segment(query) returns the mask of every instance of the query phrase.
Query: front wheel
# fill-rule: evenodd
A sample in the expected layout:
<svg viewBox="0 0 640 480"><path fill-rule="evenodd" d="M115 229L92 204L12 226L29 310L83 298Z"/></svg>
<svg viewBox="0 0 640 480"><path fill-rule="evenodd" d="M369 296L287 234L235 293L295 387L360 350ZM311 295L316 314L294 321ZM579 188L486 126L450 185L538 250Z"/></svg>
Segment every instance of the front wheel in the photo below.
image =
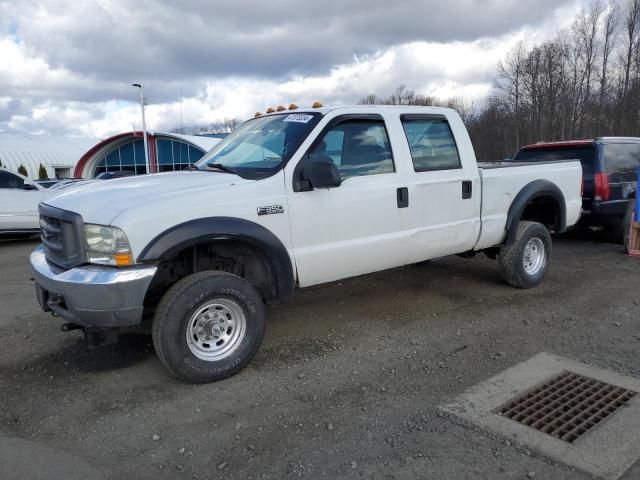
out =
<svg viewBox="0 0 640 480"><path fill-rule="evenodd" d="M264 305L259 294L251 284L242 278L225 272L210 271L193 274L179 281L166 292L157 308L153 323L153 340L156 351L162 363L173 376L194 383L203 383L215 381L231 376L246 366L256 353L262 341L265 329L265 316Z"/></svg>
<svg viewBox="0 0 640 480"><path fill-rule="evenodd" d="M547 228L538 222L523 221L518 224L515 242L510 245L505 245L500 248L499 260L501 275L507 283L517 288L533 288L540 284L547 270L550 263L552 247L550 234Z"/></svg>

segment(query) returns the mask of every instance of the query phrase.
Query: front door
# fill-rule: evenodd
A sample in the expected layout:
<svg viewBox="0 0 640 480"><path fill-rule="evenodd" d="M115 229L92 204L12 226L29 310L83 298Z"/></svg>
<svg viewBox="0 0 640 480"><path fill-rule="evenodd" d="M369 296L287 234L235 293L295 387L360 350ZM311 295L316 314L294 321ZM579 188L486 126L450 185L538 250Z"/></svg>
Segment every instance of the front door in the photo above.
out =
<svg viewBox="0 0 640 480"><path fill-rule="evenodd" d="M300 286L307 286L372 272L406 264L409 257L410 238L407 209L403 204L403 184L397 172L384 119L378 115L351 115L332 119L301 161L308 162L331 159L339 169L343 183L336 188L296 191L292 186L300 167L288 169L287 182L288 200L292 229L292 241Z"/></svg>

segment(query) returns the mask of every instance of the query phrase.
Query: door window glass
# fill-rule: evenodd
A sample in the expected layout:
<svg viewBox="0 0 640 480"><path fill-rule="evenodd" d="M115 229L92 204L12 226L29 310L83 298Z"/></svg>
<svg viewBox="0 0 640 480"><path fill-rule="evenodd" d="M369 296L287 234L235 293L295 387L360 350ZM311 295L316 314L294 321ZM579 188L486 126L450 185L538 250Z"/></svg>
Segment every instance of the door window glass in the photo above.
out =
<svg viewBox="0 0 640 480"><path fill-rule="evenodd" d="M22 178L9 172L4 171L0 171L0 188L9 189L18 189L23 188L25 182Z"/></svg>
<svg viewBox="0 0 640 480"><path fill-rule="evenodd" d="M412 118L408 119L403 117L402 122L409 146L415 171L420 172L436 170L455 169L461 168L460 159L455 141L448 123L445 119L437 118Z"/></svg>
<svg viewBox="0 0 640 480"><path fill-rule="evenodd" d="M329 158L338 168L343 180L351 177L359 176L391 173L395 172L392 154L388 137L383 121L373 120L348 120L337 125L327 132L310 154L310 161L317 161Z"/></svg>

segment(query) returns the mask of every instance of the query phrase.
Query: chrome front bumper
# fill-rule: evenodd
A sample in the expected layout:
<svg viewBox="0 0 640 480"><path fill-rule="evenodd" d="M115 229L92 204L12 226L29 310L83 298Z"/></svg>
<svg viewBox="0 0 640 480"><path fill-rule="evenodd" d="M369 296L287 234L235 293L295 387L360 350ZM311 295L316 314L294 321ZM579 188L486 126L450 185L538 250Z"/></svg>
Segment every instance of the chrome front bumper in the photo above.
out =
<svg viewBox="0 0 640 480"><path fill-rule="evenodd" d="M156 271L157 266L137 266L120 268L92 265L87 265L67 270L61 269L47 261L42 247L38 247L30 256L30 262L35 282L38 300L44 311L52 311L69 322L86 327L125 327L139 324L142 318L144 297Z"/></svg>

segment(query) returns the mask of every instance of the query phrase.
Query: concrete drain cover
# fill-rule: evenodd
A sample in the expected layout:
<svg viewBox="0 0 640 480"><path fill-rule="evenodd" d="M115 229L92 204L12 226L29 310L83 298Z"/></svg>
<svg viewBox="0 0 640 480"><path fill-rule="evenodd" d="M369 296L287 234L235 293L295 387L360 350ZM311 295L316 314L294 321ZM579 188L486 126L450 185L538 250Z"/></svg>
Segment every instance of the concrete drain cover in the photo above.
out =
<svg viewBox="0 0 640 480"><path fill-rule="evenodd" d="M605 479L617 480L640 456L640 394L640 380L549 354L542 353L507 370L493 378L476 386L456 399L453 403L443 406L442 410L493 433L498 434L552 459Z"/></svg>
<svg viewBox="0 0 640 480"><path fill-rule="evenodd" d="M565 441L574 442L625 405L635 396L635 392L571 372L564 372L545 383L507 403L497 412L501 415L507 417Z"/></svg>

